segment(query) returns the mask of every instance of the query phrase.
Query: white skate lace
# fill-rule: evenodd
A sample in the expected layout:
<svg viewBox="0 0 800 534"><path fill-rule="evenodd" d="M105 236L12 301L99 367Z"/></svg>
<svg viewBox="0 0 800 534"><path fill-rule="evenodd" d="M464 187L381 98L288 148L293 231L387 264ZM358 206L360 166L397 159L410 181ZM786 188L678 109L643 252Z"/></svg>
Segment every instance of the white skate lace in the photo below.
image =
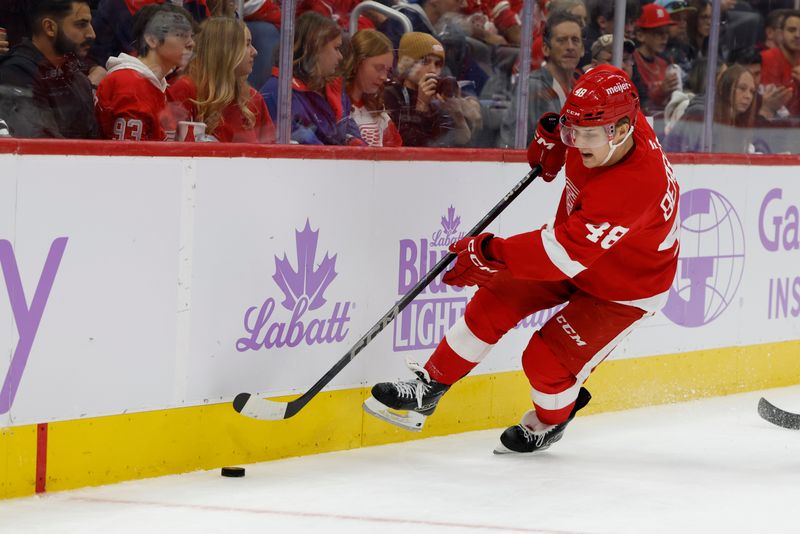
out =
<svg viewBox="0 0 800 534"><path fill-rule="evenodd" d="M521 424L517 426L522 430L526 442L534 442L537 448L542 446L546 436L550 429L555 428L552 426L542 431L537 432L529 429Z"/></svg>
<svg viewBox="0 0 800 534"><path fill-rule="evenodd" d="M400 381L393 383L402 398L416 398L418 408L421 408L423 404L423 397L431 387L420 379L415 381Z"/></svg>

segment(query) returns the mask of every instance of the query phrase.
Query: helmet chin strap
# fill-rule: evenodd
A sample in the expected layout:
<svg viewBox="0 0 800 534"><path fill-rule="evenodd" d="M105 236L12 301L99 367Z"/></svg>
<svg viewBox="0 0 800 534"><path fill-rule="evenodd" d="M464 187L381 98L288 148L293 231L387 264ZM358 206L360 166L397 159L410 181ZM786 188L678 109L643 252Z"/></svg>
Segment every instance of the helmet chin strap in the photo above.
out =
<svg viewBox="0 0 800 534"><path fill-rule="evenodd" d="M631 125L628 131L620 142L616 144L613 143L613 141L609 141L609 146L610 150L605 158L598 166L602 166L606 164L610 160L614 153L616 149L624 144L632 134L635 126Z"/></svg>

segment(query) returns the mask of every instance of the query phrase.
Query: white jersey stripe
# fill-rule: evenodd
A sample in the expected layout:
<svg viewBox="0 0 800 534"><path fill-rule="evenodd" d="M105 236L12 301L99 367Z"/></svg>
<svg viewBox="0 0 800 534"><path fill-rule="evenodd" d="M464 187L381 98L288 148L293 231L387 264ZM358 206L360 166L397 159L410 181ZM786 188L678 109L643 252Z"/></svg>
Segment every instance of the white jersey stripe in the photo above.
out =
<svg viewBox="0 0 800 534"><path fill-rule="evenodd" d="M670 289L654 296L635 300L625 301L613 301L622 304L637 307L649 313L654 313L661 310L666 303Z"/></svg>
<svg viewBox="0 0 800 534"><path fill-rule="evenodd" d="M248 16L253 14L259 10L266 2L266 0L245 0L243 8L243 15Z"/></svg>
<svg viewBox="0 0 800 534"><path fill-rule="evenodd" d="M640 319L634 322L593 356L592 360L588 361L577 375L575 384L571 386L565 391L555 394L550 394L541 392L532 388L532 399L535 404L546 410L558 410L567 407L577 399L579 390L590 374L592 370L604 360L610 353L632 330L635 326L648 317L652 316L652 313L647 313Z"/></svg>
<svg viewBox="0 0 800 534"><path fill-rule="evenodd" d="M446 339L449 346L452 350L462 358L473 363L479 363L486 356L493 346L481 340L474 335L468 327L463 316L462 316L446 334Z"/></svg>
<svg viewBox="0 0 800 534"><path fill-rule="evenodd" d="M549 410L558 410L567 406L574 402L577 398L582 382L577 382L565 391L555 394L542 393L534 388L532 390L531 396L534 403L544 409Z"/></svg>
<svg viewBox="0 0 800 534"><path fill-rule="evenodd" d="M579 262L572 260L564 247L557 241L553 227L549 225L541 231L541 237L544 249L547 255L553 264L566 275L571 278L576 276L587 268Z"/></svg>

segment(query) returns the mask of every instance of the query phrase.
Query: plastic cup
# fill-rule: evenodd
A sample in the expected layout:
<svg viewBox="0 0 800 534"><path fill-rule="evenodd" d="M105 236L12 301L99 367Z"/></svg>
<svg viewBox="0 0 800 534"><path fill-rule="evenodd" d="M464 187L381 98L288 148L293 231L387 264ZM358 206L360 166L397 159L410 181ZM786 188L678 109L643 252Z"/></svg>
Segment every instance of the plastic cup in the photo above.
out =
<svg viewBox="0 0 800 534"><path fill-rule="evenodd" d="M205 136L206 124L202 122L183 121L179 121L177 125L176 140L182 142L202 142Z"/></svg>

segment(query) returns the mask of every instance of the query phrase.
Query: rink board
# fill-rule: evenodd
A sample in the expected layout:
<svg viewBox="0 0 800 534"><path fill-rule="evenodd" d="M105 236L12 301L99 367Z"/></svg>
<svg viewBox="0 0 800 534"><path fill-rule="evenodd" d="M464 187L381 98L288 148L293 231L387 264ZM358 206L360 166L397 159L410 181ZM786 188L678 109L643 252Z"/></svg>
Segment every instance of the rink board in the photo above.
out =
<svg viewBox="0 0 800 534"><path fill-rule="evenodd" d="M406 375L405 357L422 361L463 310L470 293L447 287L437 280L306 408L292 420L268 423L246 420L232 411L228 402L242 390L273 397L304 392L460 237L527 171L519 152L482 151L466 162L463 152L310 150L306 147L214 149L173 146L161 150L165 157L146 157L126 143L107 158L108 144L82 145L82 156L59 156L57 144L2 144L0 160L0 250L4 281L0 304L3 389L0 398L0 497L68 488L511 424L529 405L529 387L519 368L519 354L529 336L554 312L537 313L504 338L471 377L453 389L422 435L407 434L364 416L359 406L372 382ZM673 157L682 189L682 263L668 305L620 346L589 382L595 397L590 409L601 411L794 384L800 382L800 258L797 215L800 196L796 157L718 158ZM536 182L489 229L500 235L514 234L546 223L563 188L562 176L553 184Z"/></svg>

